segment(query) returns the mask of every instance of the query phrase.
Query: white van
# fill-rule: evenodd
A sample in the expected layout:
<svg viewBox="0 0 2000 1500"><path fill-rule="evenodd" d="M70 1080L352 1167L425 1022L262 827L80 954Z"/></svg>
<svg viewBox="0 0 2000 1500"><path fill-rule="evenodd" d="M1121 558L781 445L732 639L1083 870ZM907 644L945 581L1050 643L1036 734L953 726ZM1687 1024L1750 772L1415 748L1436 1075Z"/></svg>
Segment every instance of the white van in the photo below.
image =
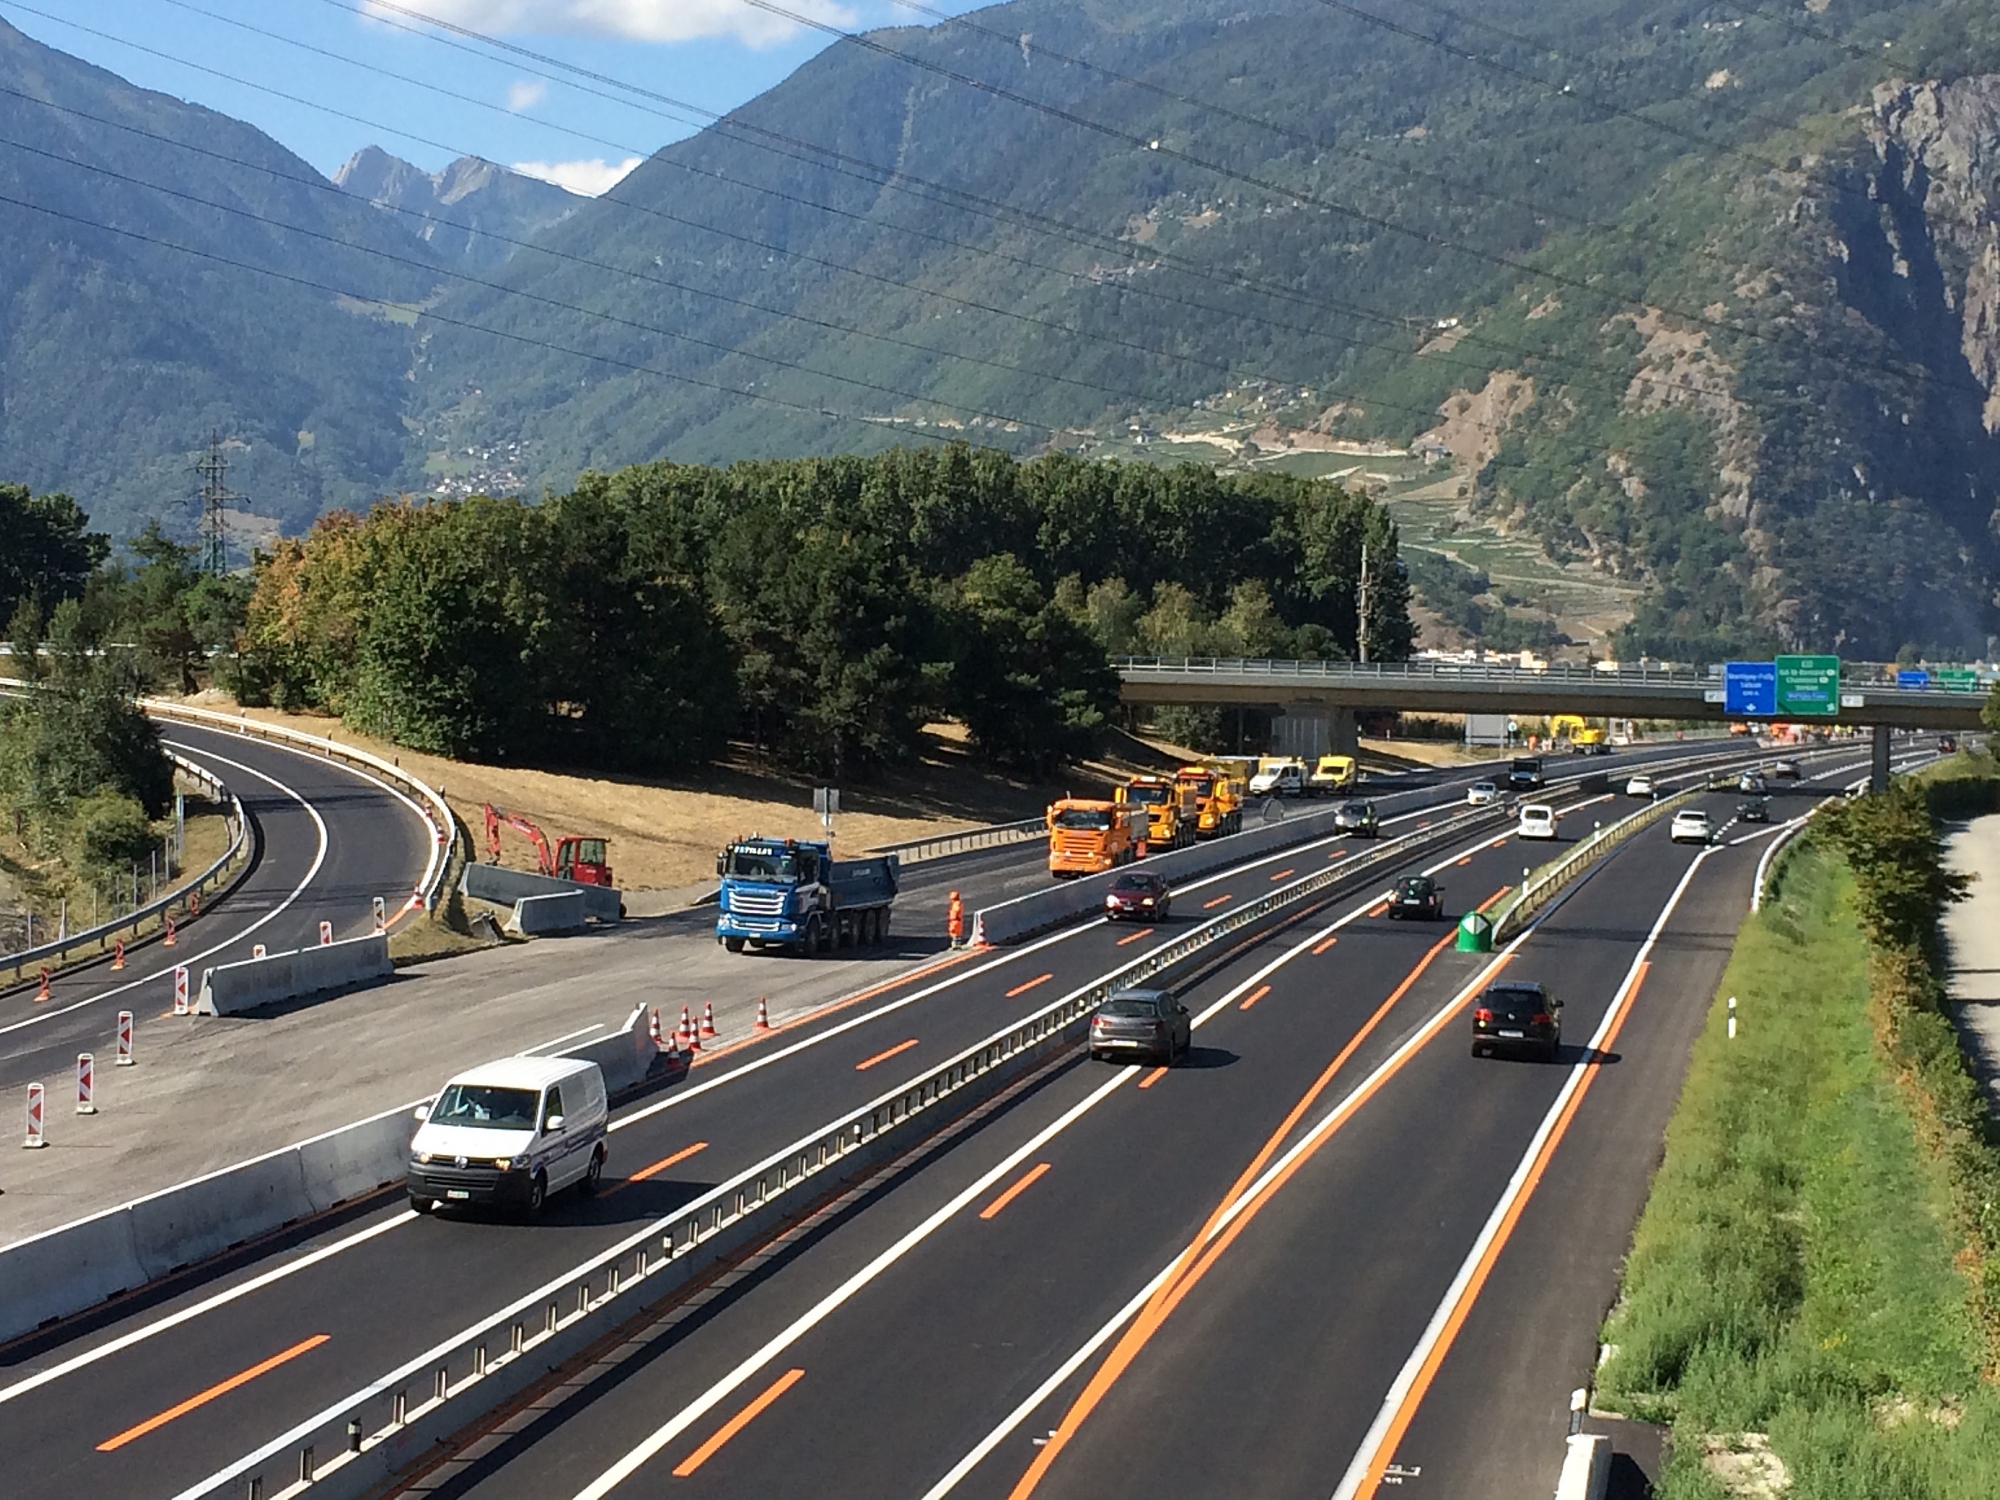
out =
<svg viewBox="0 0 2000 1500"><path fill-rule="evenodd" d="M1552 807L1545 804L1524 804L1519 808L1517 837L1523 839L1553 840L1557 838L1556 816Z"/></svg>
<svg viewBox="0 0 2000 1500"><path fill-rule="evenodd" d="M608 1111L604 1081L598 1065L586 1060L521 1056L497 1060L454 1077L431 1102L415 1109L419 1124L411 1143L405 1183L412 1208L421 1213L439 1206L496 1205L538 1213L549 1195L573 1184L594 1193L606 1159Z"/></svg>
<svg viewBox="0 0 2000 1500"><path fill-rule="evenodd" d="M1308 773L1302 761L1290 760L1269 765L1251 778L1250 789L1253 796L1301 797L1307 793Z"/></svg>

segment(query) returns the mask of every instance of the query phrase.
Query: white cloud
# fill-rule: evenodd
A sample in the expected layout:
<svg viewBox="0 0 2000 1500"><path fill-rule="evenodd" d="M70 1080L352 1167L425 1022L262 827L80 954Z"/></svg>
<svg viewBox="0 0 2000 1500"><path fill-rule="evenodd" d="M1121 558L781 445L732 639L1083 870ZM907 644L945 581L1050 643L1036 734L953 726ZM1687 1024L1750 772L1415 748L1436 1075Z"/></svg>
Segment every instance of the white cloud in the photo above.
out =
<svg viewBox="0 0 2000 1500"><path fill-rule="evenodd" d="M547 97L547 86L543 81L518 79L510 83L507 94L507 107L510 112L519 113L541 104Z"/></svg>
<svg viewBox="0 0 2000 1500"><path fill-rule="evenodd" d="M594 197L606 192L640 164L643 158L634 156L614 164L601 159L583 159L560 162L525 161L512 164L512 171L557 185L577 194Z"/></svg>
<svg viewBox="0 0 2000 1500"><path fill-rule="evenodd" d="M702 38L731 37L755 47L787 40L799 30L795 22L735 0L425 0L411 6L439 19L489 33L525 35L598 34L654 43L682 42ZM834 0L789 0L787 8L848 28L856 22L856 12Z"/></svg>

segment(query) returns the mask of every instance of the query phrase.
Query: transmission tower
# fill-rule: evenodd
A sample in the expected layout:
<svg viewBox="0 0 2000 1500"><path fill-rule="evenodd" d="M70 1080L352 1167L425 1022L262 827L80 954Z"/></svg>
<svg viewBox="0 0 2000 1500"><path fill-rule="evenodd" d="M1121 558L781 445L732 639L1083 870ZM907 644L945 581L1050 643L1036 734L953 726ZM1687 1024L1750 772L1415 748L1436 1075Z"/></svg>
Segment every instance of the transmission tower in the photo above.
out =
<svg viewBox="0 0 2000 1500"><path fill-rule="evenodd" d="M225 482L229 461L224 453L219 433L212 429L210 442L205 455L196 462L194 469L201 481L198 497L201 508L201 570L208 574L221 577L228 569L226 506L232 502L247 498L228 489Z"/></svg>

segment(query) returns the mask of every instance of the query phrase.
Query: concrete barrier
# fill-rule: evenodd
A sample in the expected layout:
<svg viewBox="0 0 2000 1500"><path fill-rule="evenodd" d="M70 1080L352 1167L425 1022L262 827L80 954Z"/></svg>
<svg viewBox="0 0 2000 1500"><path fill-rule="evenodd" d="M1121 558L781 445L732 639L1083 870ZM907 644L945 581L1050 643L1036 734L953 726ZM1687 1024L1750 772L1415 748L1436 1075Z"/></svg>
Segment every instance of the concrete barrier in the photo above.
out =
<svg viewBox="0 0 2000 1500"><path fill-rule="evenodd" d="M513 913L505 924L505 931L518 936L552 935L580 931L587 925L585 907L581 892L570 891L564 893L523 897L515 902Z"/></svg>
<svg viewBox="0 0 2000 1500"><path fill-rule="evenodd" d="M213 967L204 972L195 1012L206 1015L232 1015L266 1004L342 989L389 976L393 971L385 935L371 935Z"/></svg>
<svg viewBox="0 0 2000 1500"><path fill-rule="evenodd" d="M70 1316L292 1222L401 1179L412 1130L412 1103L0 1248L0 1342L31 1331L48 1321Z"/></svg>
<svg viewBox="0 0 2000 1500"><path fill-rule="evenodd" d="M620 1031L565 1050L561 1056L596 1062L603 1074L608 1093L615 1095L645 1080L661 1053L651 1038L647 1005L636 1006Z"/></svg>
<svg viewBox="0 0 2000 1500"><path fill-rule="evenodd" d="M581 895L585 913L592 921L617 922L623 913L622 893L614 888L582 884L486 864L468 863L460 882L461 891L468 896L502 905L511 905L525 898L576 893Z"/></svg>
<svg viewBox="0 0 2000 1500"><path fill-rule="evenodd" d="M1600 1434L1577 1434L1567 1437L1565 1458L1554 1494L1554 1500L1603 1500L1607 1490L1612 1456L1611 1438Z"/></svg>

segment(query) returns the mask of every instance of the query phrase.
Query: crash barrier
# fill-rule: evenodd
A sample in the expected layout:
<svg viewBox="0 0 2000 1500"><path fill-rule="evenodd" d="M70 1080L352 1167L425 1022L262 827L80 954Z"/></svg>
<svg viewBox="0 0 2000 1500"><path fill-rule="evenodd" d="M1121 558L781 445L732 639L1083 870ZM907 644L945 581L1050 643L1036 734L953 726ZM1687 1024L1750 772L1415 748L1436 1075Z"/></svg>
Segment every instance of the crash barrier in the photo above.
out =
<svg viewBox="0 0 2000 1500"><path fill-rule="evenodd" d="M1553 1500L1604 1500L1608 1487L1612 1456L1612 1443L1610 1437L1600 1434L1574 1434L1566 1437L1566 1451Z"/></svg>
<svg viewBox="0 0 2000 1500"><path fill-rule="evenodd" d="M1841 801L1840 797L1829 797L1818 803L1795 822L1775 835L1761 856L1755 869L1750 911L1754 914L1760 910L1770 894L1771 874L1777 853L1792 840L1805 830L1810 819L1825 808Z"/></svg>
<svg viewBox="0 0 2000 1500"><path fill-rule="evenodd" d="M23 1334L226 1251L233 1246L375 1190L403 1176L411 1130L410 1104L107 1210L65 1226L0 1247L0 1342Z"/></svg>
<svg viewBox="0 0 2000 1500"><path fill-rule="evenodd" d="M1034 818L1021 821L976 827L867 849L865 853L875 855L896 854L904 866L976 850L1031 840L1042 836L1046 831L1045 818Z"/></svg>
<svg viewBox="0 0 2000 1500"><path fill-rule="evenodd" d="M587 926L584 903L579 893L572 891L559 894L525 897L515 902L512 913L504 925L505 932L517 936L555 935L582 931Z"/></svg>
<svg viewBox="0 0 2000 1500"><path fill-rule="evenodd" d="M614 1096L646 1080L663 1052L652 1034L649 1006L636 1006L618 1032L567 1049L560 1055L596 1063L603 1075L607 1092Z"/></svg>
<svg viewBox="0 0 2000 1500"><path fill-rule="evenodd" d="M393 970L385 934L370 935L212 967L204 972L195 1011L204 1015L230 1015L271 1003L319 994L390 976Z"/></svg>
<svg viewBox="0 0 2000 1500"><path fill-rule="evenodd" d="M234 882L247 865L252 843L240 800L203 768L170 752L177 774L194 781L209 798L230 804L224 820L230 839L222 855L192 880L134 910L81 932L0 958L0 987L35 977L42 967L54 971L75 960L101 957L120 943L132 944L149 934L163 932L169 915L180 922L195 911L204 897L211 897Z"/></svg>
<svg viewBox="0 0 2000 1500"><path fill-rule="evenodd" d="M335 740L252 719L242 713L234 716L161 699L143 698L138 703L148 715L303 748L316 754L364 768L397 783L415 795L419 811L433 833L429 861L412 894L426 909L435 910L453 861L466 857L470 840L456 820L442 794L396 764L357 747L341 745Z"/></svg>
<svg viewBox="0 0 2000 1500"><path fill-rule="evenodd" d="M617 922L623 914L622 893L614 888L586 884L474 862L467 864L459 882L459 889L467 896L503 905L512 905L522 899L575 893L582 897L584 915L599 922Z"/></svg>
<svg viewBox="0 0 2000 1500"><path fill-rule="evenodd" d="M234 1500L253 1491L273 1500L310 1493L318 1500L362 1499L452 1434L486 1416L592 1347L609 1332L656 1307L695 1280L1083 1040L1091 1012L1114 991L1152 977L1246 926L1409 852L1415 845L1496 821L1493 808L1466 812L1297 880L1189 931L960 1053L934 1069L785 1148L462 1332L430 1348L297 1425L174 1500Z"/></svg>

